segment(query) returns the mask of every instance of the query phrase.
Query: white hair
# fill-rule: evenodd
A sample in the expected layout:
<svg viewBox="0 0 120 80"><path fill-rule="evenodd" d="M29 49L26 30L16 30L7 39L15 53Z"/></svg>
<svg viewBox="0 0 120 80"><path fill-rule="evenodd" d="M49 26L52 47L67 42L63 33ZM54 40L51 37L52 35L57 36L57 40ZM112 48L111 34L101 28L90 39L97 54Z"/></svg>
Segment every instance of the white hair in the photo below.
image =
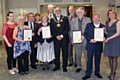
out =
<svg viewBox="0 0 120 80"><path fill-rule="evenodd" d="M49 8L50 7L54 8L54 5L50 4L47 6Z"/></svg>
<svg viewBox="0 0 120 80"><path fill-rule="evenodd" d="M84 13L85 11L84 7L79 7L76 11L77 14L79 10L82 10Z"/></svg>

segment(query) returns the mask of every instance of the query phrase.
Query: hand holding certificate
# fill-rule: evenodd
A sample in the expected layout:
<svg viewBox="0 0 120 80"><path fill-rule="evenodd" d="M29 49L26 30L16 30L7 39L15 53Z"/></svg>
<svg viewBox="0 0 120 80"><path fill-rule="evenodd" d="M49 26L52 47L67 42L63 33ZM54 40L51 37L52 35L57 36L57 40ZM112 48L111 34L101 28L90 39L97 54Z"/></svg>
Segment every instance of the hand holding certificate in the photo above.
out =
<svg viewBox="0 0 120 80"><path fill-rule="evenodd" d="M51 38L51 35L50 26L45 26L47 27L42 27L42 35L43 39L47 38Z"/></svg>
<svg viewBox="0 0 120 80"><path fill-rule="evenodd" d="M101 43L104 39L104 29L102 28L95 28L94 31L94 40L96 41L100 41Z"/></svg>
<svg viewBox="0 0 120 80"><path fill-rule="evenodd" d="M23 37L24 41L32 41L32 30L30 29L24 29L24 33L23 31L24 35Z"/></svg>
<svg viewBox="0 0 120 80"><path fill-rule="evenodd" d="M81 31L73 31L73 43L82 43L81 36Z"/></svg>

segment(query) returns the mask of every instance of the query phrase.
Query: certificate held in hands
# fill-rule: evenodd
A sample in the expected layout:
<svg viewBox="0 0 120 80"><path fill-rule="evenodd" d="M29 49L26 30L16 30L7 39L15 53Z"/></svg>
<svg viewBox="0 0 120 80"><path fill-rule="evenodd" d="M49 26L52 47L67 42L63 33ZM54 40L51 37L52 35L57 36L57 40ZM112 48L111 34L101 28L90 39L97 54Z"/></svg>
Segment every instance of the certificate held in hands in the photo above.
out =
<svg viewBox="0 0 120 80"><path fill-rule="evenodd" d="M24 33L23 31L24 35L23 37L24 41L32 41L32 30L30 29L24 29Z"/></svg>
<svg viewBox="0 0 120 80"><path fill-rule="evenodd" d="M42 27L42 35L43 39L50 38L51 38L51 35L50 26L44 26L46 27Z"/></svg>
<svg viewBox="0 0 120 80"><path fill-rule="evenodd" d="M104 39L104 29L102 28L94 28L94 40L96 41L100 41L101 43Z"/></svg>
<svg viewBox="0 0 120 80"><path fill-rule="evenodd" d="M73 31L73 43L82 43L81 36L81 31Z"/></svg>

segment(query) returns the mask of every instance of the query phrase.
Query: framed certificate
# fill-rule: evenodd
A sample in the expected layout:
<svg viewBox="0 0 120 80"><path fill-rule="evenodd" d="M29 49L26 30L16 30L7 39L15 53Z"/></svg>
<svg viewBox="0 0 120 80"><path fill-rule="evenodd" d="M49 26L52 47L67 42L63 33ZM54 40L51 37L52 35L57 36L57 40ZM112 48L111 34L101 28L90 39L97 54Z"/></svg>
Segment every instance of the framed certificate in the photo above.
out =
<svg viewBox="0 0 120 80"><path fill-rule="evenodd" d="M23 37L24 41L32 41L32 29L24 29L24 33L23 31L24 35Z"/></svg>
<svg viewBox="0 0 120 80"><path fill-rule="evenodd" d="M73 33L73 43L82 43L81 36L81 31L75 31L71 32Z"/></svg>
<svg viewBox="0 0 120 80"><path fill-rule="evenodd" d="M94 40L96 41L100 41L101 43L104 39L104 29L102 28L94 28Z"/></svg>
<svg viewBox="0 0 120 80"><path fill-rule="evenodd" d="M42 27L42 35L43 39L47 38L51 38L51 35L50 26L44 26L46 27Z"/></svg>

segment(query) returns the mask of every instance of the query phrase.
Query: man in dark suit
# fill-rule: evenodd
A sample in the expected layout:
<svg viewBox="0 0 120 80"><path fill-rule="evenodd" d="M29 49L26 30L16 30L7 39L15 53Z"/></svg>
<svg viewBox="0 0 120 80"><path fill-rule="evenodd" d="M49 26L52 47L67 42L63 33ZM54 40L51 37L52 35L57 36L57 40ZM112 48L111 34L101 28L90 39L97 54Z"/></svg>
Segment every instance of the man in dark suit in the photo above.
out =
<svg viewBox="0 0 120 80"><path fill-rule="evenodd" d="M100 62L103 45L103 42L99 42L94 40L94 29L97 28L103 28L104 26L104 25L100 23L100 15L98 13L94 13L96 14L93 14L93 22L87 24L84 34L84 35L87 40L86 48L87 52L87 62L86 71L86 75L81 79L83 80L87 80L89 77L90 79L90 77L92 73L93 58L94 55L95 63L94 61L95 65L95 76L99 77L97 78L102 78L102 76L100 74Z"/></svg>
<svg viewBox="0 0 120 80"><path fill-rule="evenodd" d="M54 11L54 5L50 4L47 6L48 11L48 15L50 19L54 17L55 16Z"/></svg>
<svg viewBox="0 0 120 80"><path fill-rule="evenodd" d="M37 46L35 37L36 29L35 25L36 27L36 25L34 21L34 14L33 13L29 13L27 17L28 18L28 22L27 20L24 24L28 26L29 26L30 29L32 29L32 41L30 43L32 52L30 56L31 66L33 69L37 69L37 68L35 63L37 62L36 56L37 52Z"/></svg>
<svg viewBox="0 0 120 80"><path fill-rule="evenodd" d="M69 10L68 8L69 12L69 17L68 15L69 23L69 30L68 34L69 38L68 49L68 58L69 62L68 66L72 66L74 62L74 60L75 60L75 67L76 65L76 60L75 58L73 61L73 46L71 42L70 32L71 30L72 25L71 27L72 23L71 25L73 19L77 17L75 13L75 7L73 6L69 6Z"/></svg>
<svg viewBox="0 0 120 80"><path fill-rule="evenodd" d="M54 44L55 54L55 69L54 67L53 71L56 71L60 69L60 48L62 48L62 53L63 63L62 68L63 66L63 72L67 72L67 68L68 58L68 37L69 23L68 18L62 15L61 14L61 10L58 6L56 9L55 7L55 17L51 19L50 24L51 30L53 37Z"/></svg>

